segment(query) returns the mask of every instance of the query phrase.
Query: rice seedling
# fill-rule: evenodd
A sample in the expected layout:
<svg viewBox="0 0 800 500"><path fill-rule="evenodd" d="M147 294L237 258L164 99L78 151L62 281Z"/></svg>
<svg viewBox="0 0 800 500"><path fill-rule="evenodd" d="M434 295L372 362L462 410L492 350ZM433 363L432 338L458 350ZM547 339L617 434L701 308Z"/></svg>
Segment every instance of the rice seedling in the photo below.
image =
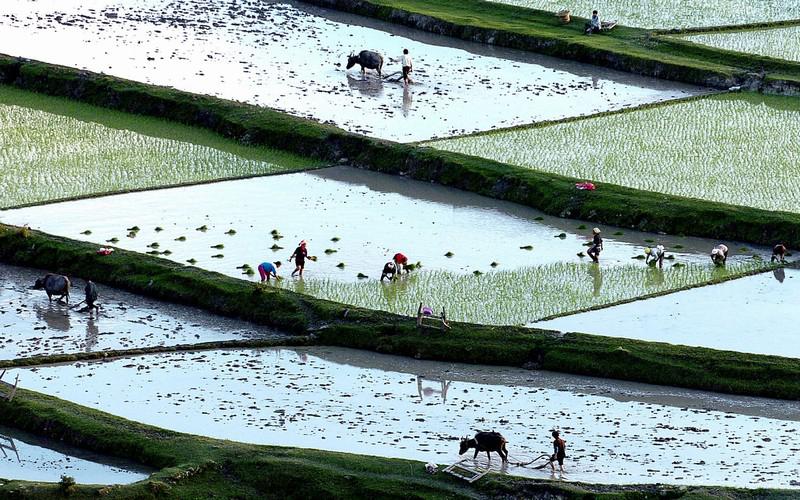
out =
<svg viewBox="0 0 800 500"><path fill-rule="evenodd" d="M274 244L269 248L274 251L275 251L283 249L285 247L282 247L276 244Z"/></svg>
<svg viewBox="0 0 800 500"><path fill-rule="evenodd" d="M158 242L154 242L146 246L149 248L156 249L160 246Z"/></svg>
<svg viewBox="0 0 800 500"><path fill-rule="evenodd" d="M83 235L88 235L92 234L92 231L87 229L80 233Z"/></svg>
<svg viewBox="0 0 800 500"><path fill-rule="evenodd" d="M263 148L247 148L216 138L211 142L229 145L231 150L241 151L261 159L249 159L222 149L132 132L137 122L154 120L97 109L95 113L114 115L116 121L129 120L130 128L112 128L96 123L16 105L0 104L0 176L1 208L102 193L296 170L316 163L281 153L273 153ZM19 91L0 89L0 96L12 102ZM184 130L191 127L174 124L175 129ZM24 100L35 102L37 98L25 95ZM212 137L204 131L198 131L199 135Z"/></svg>
<svg viewBox="0 0 800 500"><path fill-rule="evenodd" d="M216 255L212 255L211 258L220 259L224 258L224 255L222 254L214 254Z"/></svg>
<svg viewBox="0 0 800 500"><path fill-rule="evenodd" d="M119 242L119 239L115 237L113 237L105 241L108 243L110 243L114 244Z"/></svg>
<svg viewBox="0 0 800 500"><path fill-rule="evenodd" d="M192 265L195 265L193 264L197 263L197 260L193 258L191 258L186 261L186 262Z"/></svg>
<svg viewBox="0 0 800 500"><path fill-rule="evenodd" d="M175 237L174 241L179 241L181 242L186 241L186 237L184 236L180 236L176 238Z"/></svg>
<svg viewBox="0 0 800 500"><path fill-rule="evenodd" d="M605 268L593 264L575 263L560 263L514 270L465 275L442 271L421 271L390 283L382 283L376 280L347 283L326 279L306 278L301 285L294 281L286 281L281 286L298 291L302 285L303 293L352 305L387 311L408 316L414 316L420 301L437 309L444 307L453 320L490 324L528 324L541 318L594 306L614 303L653 293L675 290L762 268L764 264L749 260L728 263L727 267L695 264L670 267L663 270L635 264Z"/></svg>
<svg viewBox="0 0 800 500"><path fill-rule="evenodd" d="M324 252L327 255L329 255L337 252L337 250L328 248L329 249L325 249Z"/></svg>
<svg viewBox="0 0 800 500"><path fill-rule="evenodd" d="M525 246L520 246L520 249L525 250L533 250L533 246L531 245L523 245Z"/></svg>
<svg viewBox="0 0 800 500"><path fill-rule="evenodd" d="M336 265L337 268L344 269L346 267L345 264L346 263L341 262Z"/></svg>
<svg viewBox="0 0 800 500"><path fill-rule="evenodd" d="M684 39L697 43L724 49L800 62L800 26L793 27L733 32L699 34L685 37Z"/></svg>
<svg viewBox="0 0 800 500"><path fill-rule="evenodd" d="M208 231L208 229L207 225L203 225L197 228L196 227L196 231L204 232Z"/></svg>
<svg viewBox="0 0 800 500"><path fill-rule="evenodd" d="M340 241L340 238L338 237L334 237L329 241L336 242Z"/></svg>
<svg viewBox="0 0 800 500"><path fill-rule="evenodd" d="M155 232L162 232L163 230L163 228L159 226L155 227Z"/></svg>
<svg viewBox="0 0 800 500"><path fill-rule="evenodd" d="M773 1L742 2L734 0L715 0L711 2L696 0L579 0L566 4L559 0L491 0L503 3L556 12L566 7L571 9L573 15L589 17L593 9L598 9L603 19L614 19L624 25L648 28L681 28L697 26L714 26L783 20L800 18L800 4L795 2Z"/></svg>
<svg viewBox="0 0 800 500"><path fill-rule="evenodd" d="M454 253L450 251L449 251L444 254L445 257L450 258L454 256Z"/></svg>
<svg viewBox="0 0 800 500"><path fill-rule="evenodd" d="M213 245L209 248L216 249L222 249L224 248L224 244L215 244L217 245Z"/></svg>
<svg viewBox="0 0 800 500"><path fill-rule="evenodd" d="M236 234L237 233L235 229L234 231L232 228L225 232L225 234L231 236Z"/></svg>
<svg viewBox="0 0 800 500"><path fill-rule="evenodd" d="M731 94L565 123L539 128L520 129L428 143L433 147L492 159L516 165L583 179L616 184L644 190L771 210L800 212L800 201L795 188L800 182L800 173L796 167L800 162L800 105L795 98L749 94ZM594 153L589 158L574 144L592 144ZM642 165L653 171L669 173L664 175L642 175Z"/></svg>

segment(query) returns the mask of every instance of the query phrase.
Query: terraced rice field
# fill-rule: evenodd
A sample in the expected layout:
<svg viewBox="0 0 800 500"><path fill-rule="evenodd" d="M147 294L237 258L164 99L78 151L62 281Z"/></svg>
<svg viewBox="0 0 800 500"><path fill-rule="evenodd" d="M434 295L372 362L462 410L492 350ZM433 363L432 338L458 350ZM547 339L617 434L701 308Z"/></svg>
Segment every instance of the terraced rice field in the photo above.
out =
<svg viewBox="0 0 800 500"><path fill-rule="evenodd" d="M800 176L796 167L800 162L800 106L795 98L741 94L734 94L568 122L540 128L519 129L428 143L432 147L481 157L576 178L621 185L644 190L770 210L800 212Z"/></svg>
<svg viewBox="0 0 800 500"><path fill-rule="evenodd" d="M186 352L16 370L29 388L134 420L173 430L238 441L322 449L448 463L458 461L458 437L478 429L501 429L517 462L531 459L553 448L548 438L549 429L559 426L569 443L569 462L561 479L608 483L716 484L734 486L789 487L800 472L795 459L798 403L745 398L509 368L477 367L451 363L435 363L334 348ZM551 472L510 466L507 473L547 479Z"/></svg>
<svg viewBox="0 0 800 500"><path fill-rule="evenodd" d="M504 3L555 12L567 8L571 10L573 14L588 18L593 10L598 10L603 20L615 20L624 25L647 28L667 29L706 26L717 26L776 21L792 19L800 19L800 4L791 0L761 0L750 2L743 2L735 0L716 0L712 2L697 0L582 0L567 2L556 0L493 0Z"/></svg>
<svg viewBox="0 0 800 500"><path fill-rule="evenodd" d="M331 280L306 279L301 281L283 280L282 285L292 290L337 302L412 316L416 314L419 303L429 305L438 312L444 307L449 319L474 323L501 325L524 325L546 317L633 299L646 295L685 288L760 268L764 263L752 260L729 264L724 270L708 264L697 264L660 270L642 265L602 267L588 263L559 263L507 271L491 272L480 276L456 274L444 271L421 271L397 283L391 284L368 280L358 283L342 283Z"/></svg>
<svg viewBox="0 0 800 500"><path fill-rule="evenodd" d="M36 95L0 86L0 208L106 193L199 182L218 179L270 174L318 166L317 162L262 148L250 148L223 139L209 131Z"/></svg>
<svg viewBox="0 0 800 500"><path fill-rule="evenodd" d="M270 107L376 137L400 141L417 141L632 106L692 95L704 89L511 50L463 42L366 19L296 4L242 0L234 2L189 0L178 2L166 0L92 0L91 10L83 0L38 1L6 0L0 3L0 52L176 88ZM384 79L371 71L362 77L359 66L346 70L347 55L367 48L384 54ZM414 84L406 89L399 81L399 58L404 47L414 56Z"/></svg>
<svg viewBox="0 0 800 500"><path fill-rule="evenodd" d="M718 48L800 62L800 26L793 27L733 32L711 33L705 33L684 37L689 41Z"/></svg>

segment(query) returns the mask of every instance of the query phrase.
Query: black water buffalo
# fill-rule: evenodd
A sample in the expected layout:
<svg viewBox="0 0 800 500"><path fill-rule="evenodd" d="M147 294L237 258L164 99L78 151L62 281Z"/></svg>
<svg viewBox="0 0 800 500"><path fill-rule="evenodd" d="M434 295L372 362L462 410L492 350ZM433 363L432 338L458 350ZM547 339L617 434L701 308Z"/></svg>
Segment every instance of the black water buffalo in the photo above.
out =
<svg viewBox="0 0 800 500"><path fill-rule="evenodd" d="M383 57L377 52L367 50L363 50L357 55L351 53L348 57L348 61L346 69L351 69L354 65L359 64L361 67L362 74L364 74L367 69L375 69L380 77L383 64Z"/></svg>
<svg viewBox="0 0 800 500"><path fill-rule="evenodd" d="M69 301L69 295L71 284L69 279L65 276L53 274L48 274L41 278L37 279L34 284L33 289L39 290L44 289L50 301L54 296L58 296L59 302L66 300L67 304Z"/></svg>
<svg viewBox="0 0 800 500"><path fill-rule="evenodd" d="M475 437L470 439L466 437L462 438L460 442L460 449L459 454L464 454L468 449L475 448L474 458L476 458L479 452L485 451L490 461L491 459L490 452L497 452L501 457L503 462L508 462L508 452L506 448L507 441L500 433L492 431L493 432L480 432L476 433Z"/></svg>

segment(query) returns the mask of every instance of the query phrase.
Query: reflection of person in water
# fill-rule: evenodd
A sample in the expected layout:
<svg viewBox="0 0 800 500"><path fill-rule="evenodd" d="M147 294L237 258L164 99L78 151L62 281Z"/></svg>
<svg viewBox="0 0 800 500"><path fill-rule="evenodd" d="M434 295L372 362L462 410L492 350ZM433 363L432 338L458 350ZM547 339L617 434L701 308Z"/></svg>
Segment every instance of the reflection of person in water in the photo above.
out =
<svg viewBox="0 0 800 500"><path fill-rule="evenodd" d="M22 462L21 461L17 448L13 439L7 436L0 434L0 449L3 453L5 458L9 458L8 457L6 450L12 451L16 456L18 462Z"/></svg>
<svg viewBox="0 0 800 500"><path fill-rule="evenodd" d="M593 295L596 297L600 295L602 286L602 276L600 266L592 264L588 266L588 274L592 277L593 287Z"/></svg>
<svg viewBox="0 0 800 500"><path fill-rule="evenodd" d="M96 347L98 340L99 333L99 329L95 321L94 317L90 315L87 321L86 326L85 352L91 352Z"/></svg>
<svg viewBox="0 0 800 500"><path fill-rule="evenodd" d="M405 85L403 92L402 113L404 117L408 116L413 102L409 87Z"/></svg>
<svg viewBox="0 0 800 500"><path fill-rule="evenodd" d="M645 286L649 288L654 287L659 287L665 284L665 279L663 269L655 267L650 267L646 270L645 279Z"/></svg>
<svg viewBox="0 0 800 500"><path fill-rule="evenodd" d="M440 394L443 403L446 403L447 394L451 381L439 380L440 385L440 389L436 389L429 387L423 387L423 381L424 377L418 374L417 379L417 383L418 393L421 401L424 401L424 397L430 397L435 394Z"/></svg>
<svg viewBox="0 0 800 500"><path fill-rule="evenodd" d="M783 267L778 268L773 270L773 274L775 278L778 282L783 283L785 279L785 271Z"/></svg>

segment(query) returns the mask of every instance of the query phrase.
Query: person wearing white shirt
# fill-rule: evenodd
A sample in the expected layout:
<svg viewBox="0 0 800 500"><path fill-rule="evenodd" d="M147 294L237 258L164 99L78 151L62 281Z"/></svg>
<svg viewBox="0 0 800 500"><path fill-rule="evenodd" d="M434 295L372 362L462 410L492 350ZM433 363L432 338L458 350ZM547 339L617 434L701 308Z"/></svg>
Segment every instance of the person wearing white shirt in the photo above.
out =
<svg viewBox="0 0 800 500"><path fill-rule="evenodd" d="M404 49L403 54L401 58L402 70L402 77L405 85L411 84L410 73L412 69L413 62L408 50L409 49Z"/></svg>

